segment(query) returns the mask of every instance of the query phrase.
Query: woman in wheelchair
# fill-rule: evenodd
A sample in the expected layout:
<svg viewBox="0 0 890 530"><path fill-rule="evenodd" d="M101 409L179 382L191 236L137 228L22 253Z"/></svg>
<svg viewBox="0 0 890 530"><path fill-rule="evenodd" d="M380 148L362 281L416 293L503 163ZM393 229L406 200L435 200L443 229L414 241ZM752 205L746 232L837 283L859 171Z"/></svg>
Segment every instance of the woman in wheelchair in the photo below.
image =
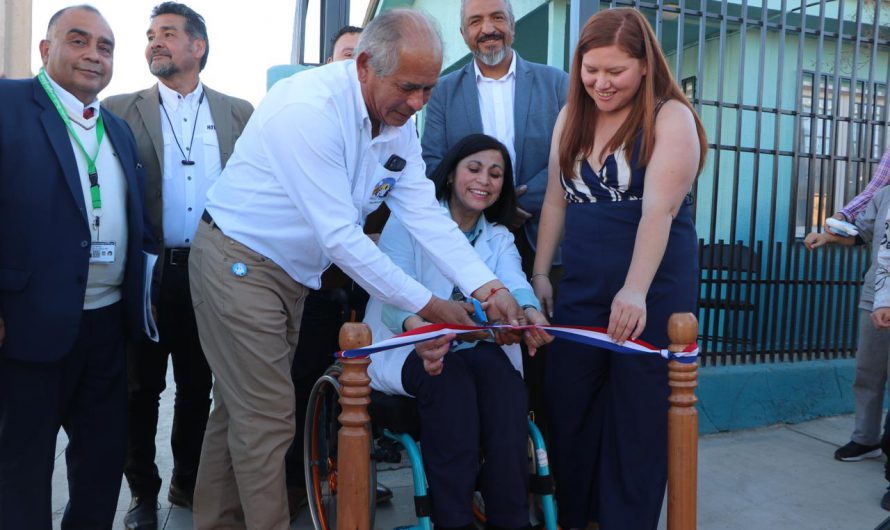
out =
<svg viewBox="0 0 890 530"><path fill-rule="evenodd" d="M373 355L369 371L374 389L385 393L415 396L421 421L421 444L432 504L432 518L438 530L473 527L472 497L478 486L485 502L486 528L529 528L528 502L527 403L519 345L499 346L491 336L478 334L452 344L451 337ZM432 176L443 215L450 215L486 263L520 303L530 323L546 324L538 302L524 275L513 237L506 227L515 212L516 201L510 157L504 145L487 135L476 134L465 137L447 153ZM398 220L391 217L378 242L382 251L406 272L440 297L465 300L459 290L435 268L434 263ZM375 342L426 324L420 317L372 299L368 304L365 321L370 325ZM553 339L542 331L525 332L524 338L531 351Z"/></svg>

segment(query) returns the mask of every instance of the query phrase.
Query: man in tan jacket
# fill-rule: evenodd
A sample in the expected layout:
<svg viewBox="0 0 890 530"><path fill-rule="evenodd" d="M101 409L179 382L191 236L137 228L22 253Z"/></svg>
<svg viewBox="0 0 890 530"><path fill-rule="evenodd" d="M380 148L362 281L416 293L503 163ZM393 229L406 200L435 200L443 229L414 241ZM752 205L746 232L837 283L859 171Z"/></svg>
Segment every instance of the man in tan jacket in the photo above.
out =
<svg viewBox="0 0 890 530"><path fill-rule="evenodd" d="M168 1L153 8L145 55L151 72L160 82L140 92L110 97L102 104L126 120L133 131L147 176L145 186L146 207L153 229L164 247L154 271L159 284L156 312L160 340L156 343L145 338L128 349L129 409L128 455L125 472L134 498L124 523L131 529L157 528L157 499L162 481L154 461L159 397L165 386L168 355L172 358L176 390L171 444L175 462L167 499L175 505L191 507L202 442L210 406L211 374L199 342L189 286L188 263L191 241L203 211L206 192L225 165L253 109L248 102L216 92L203 85L198 75L207 62L209 43L204 19L187 6Z"/></svg>

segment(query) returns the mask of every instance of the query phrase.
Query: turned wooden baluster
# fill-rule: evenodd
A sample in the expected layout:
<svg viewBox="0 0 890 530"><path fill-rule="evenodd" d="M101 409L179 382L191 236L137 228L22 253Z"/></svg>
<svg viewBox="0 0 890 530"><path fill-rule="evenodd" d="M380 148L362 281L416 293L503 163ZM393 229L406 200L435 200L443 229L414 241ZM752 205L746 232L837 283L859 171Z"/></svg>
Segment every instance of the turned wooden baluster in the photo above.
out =
<svg viewBox="0 0 890 530"><path fill-rule="evenodd" d="M669 361L670 406L668 414L668 530L694 530L696 525L698 427L697 411L695 407L697 399L694 393L697 383L697 363L684 364L677 361ZM698 327L697 318L691 313L676 313L669 318L668 333L671 344L668 349L673 352L678 352L697 341Z"/></svg>
<svg viewBox="0 0 890 530"><path fill-rule="evenodd" d="M370 379L366 371L371 359L365 358L341 360L343 370L339 380L341 384L341 393L339 401L342 411L338 419L341 425L338 436L337 519L337 530L370 530L370 494L369 490L370 458L370 434L367 428L370 419L367 408L370 402ZM365 323L345 323L341 328L339 337L340 349L345 350L371 345L371 331Z"/></svg>

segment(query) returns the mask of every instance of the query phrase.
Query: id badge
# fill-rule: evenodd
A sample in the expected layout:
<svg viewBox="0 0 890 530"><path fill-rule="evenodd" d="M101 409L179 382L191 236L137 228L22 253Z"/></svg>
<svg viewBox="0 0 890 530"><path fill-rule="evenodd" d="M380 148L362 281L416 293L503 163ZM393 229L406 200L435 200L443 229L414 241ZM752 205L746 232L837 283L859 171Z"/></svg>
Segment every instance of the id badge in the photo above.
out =
<svg viewBox="0 0 890 530"><path fill-rule="evenodd" d="M89 263L115 263L115 242L92 242Z"/></svg>

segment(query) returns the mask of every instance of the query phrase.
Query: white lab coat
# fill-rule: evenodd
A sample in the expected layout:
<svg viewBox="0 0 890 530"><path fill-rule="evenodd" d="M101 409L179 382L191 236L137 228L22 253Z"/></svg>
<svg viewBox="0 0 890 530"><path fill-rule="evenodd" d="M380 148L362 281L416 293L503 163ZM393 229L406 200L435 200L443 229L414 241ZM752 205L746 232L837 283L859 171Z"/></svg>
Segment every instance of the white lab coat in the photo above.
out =
<svg viewBox="0 0 890 530"><path fill-rule="evenodd" d="M380 249L391 258L396 265L427 288L436 296L446 299L451 297L454 285L436 267L432 259L398 219L390 218L381 236L379 243ZM506 227L488 222L483 216L483 228L475 243L474 248L481 259L511 291L523 288L532 290L521 268L521 259L514 243L514 238ZM402 366L413 347L405 347L372 354L369 370L372 388L385 393L410 396L403 387L401 377ZM372 297L367 306L364 322L370 326L374 343L391 337L396 333L384 325L381 319L382 301ZM520 346L515 344L502 347L515 368L522 374L522 362ZM450 217L449 210L443 206L441 214Z"/></svg>

